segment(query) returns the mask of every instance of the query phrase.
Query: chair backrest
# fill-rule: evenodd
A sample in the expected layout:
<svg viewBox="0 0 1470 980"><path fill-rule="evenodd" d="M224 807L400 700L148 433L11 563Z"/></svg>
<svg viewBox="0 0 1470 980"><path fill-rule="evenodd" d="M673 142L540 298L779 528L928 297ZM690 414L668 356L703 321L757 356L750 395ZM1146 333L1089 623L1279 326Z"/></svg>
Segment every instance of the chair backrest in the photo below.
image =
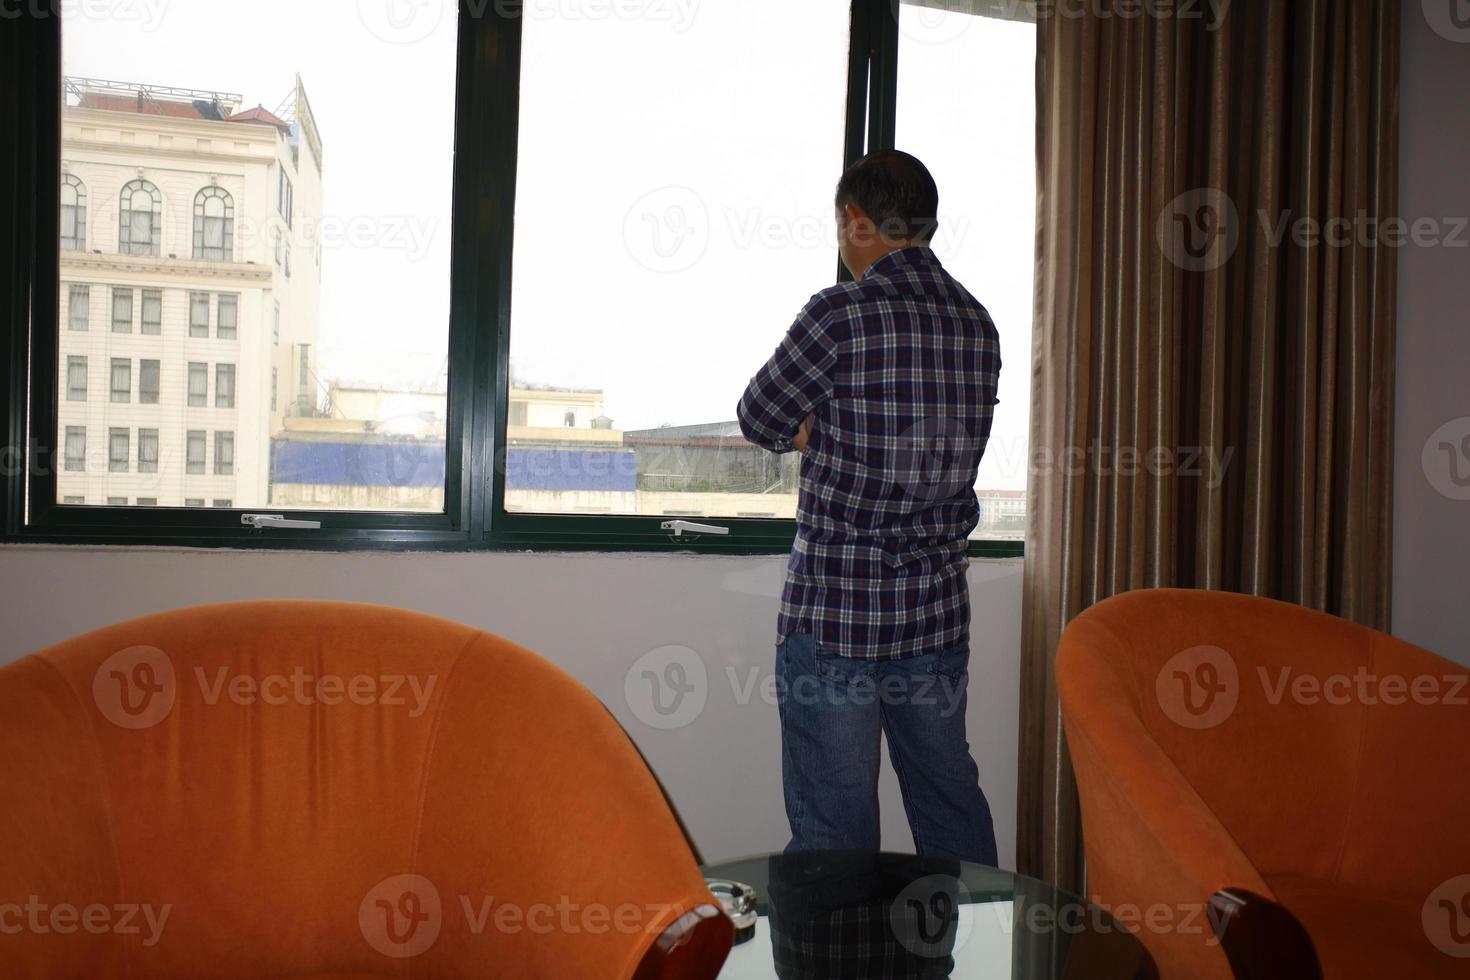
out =
<svg viewBox="0 0 1470 980"><path fill-rule="evenodd" d="M208 977L346 972L443 977L522 976L632 977L651 954L661 976L675 976L687 957L656 952L660 935L676 923L716 948L727 923L685 914L714 905L673 816L639 755L600 703L564 671L506 640L444 620L396 610L342 603L256 602L200 607L138 619L80 637L0 669L0 832L18 855L0 864L0 898L35 895L43 905L138 907L144 930L0 935L0 962L27 963L48 975Z"/></svg>
<svg viewBox="0 0 1470 980"><path fill-rule="evenodd" d="M1099 604L1074 620L1064 638L1057 673L1069 672L1067 693L1079 701L1121 704L1217 817L1261 874L1358 881L1370 887L1409 883L1429 888L1442 877L1443 856L1383 845L1412 824L1436 839L1456 840L1454 808L1437 803L1445 790L1422 776L1425 752L1447 748L1433 732L1466 727L1470 713L1446 703L1422 704L1397 685L1436 684L1444 696L1466 669L1381 633L1295 605L1229 593L1180 590L1147 590L1123 595ZM1381 791L1389 784L1409 796L1385 799Z"/></svg>

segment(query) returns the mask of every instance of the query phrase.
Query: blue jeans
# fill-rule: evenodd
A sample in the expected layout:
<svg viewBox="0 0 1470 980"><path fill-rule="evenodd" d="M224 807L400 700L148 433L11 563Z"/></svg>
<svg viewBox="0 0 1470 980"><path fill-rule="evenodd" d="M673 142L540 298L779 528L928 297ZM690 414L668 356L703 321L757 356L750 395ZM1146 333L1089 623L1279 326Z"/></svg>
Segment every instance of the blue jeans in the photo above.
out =
<svg viewBox="0 0 1470 980"><path fill-rule="evenodd" d="M991 815L965 735L969 646L902 660L869 661L824 652L809 633L783 637L776 650L777 691L782 730L782 767L786 809L793 837L786 851L822 849L878 850L880 843L877 785L880 761L880 733L885 734L918 854L996 866L997 848Z"/></svg>

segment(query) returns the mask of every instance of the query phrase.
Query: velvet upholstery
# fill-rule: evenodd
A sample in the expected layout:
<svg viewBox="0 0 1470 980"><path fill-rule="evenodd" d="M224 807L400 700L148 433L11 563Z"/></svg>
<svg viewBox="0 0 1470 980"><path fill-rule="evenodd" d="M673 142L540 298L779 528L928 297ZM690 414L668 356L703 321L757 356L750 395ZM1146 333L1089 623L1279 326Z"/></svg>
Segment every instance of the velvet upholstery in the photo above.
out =
<svg viewBox="0 0 1470 980"><path fill-rule="evenodd" d="M1240 888L1272 898L1292 912L1311 934L1327 978L1470 976L1470 960L1447 954L1420 918L1437 888L1470 871L1470 785L1461 756L1470 739L1467 669L1376 631L1294 605L1221 592L1149 589L1125 594L1094 606L1069 624L1057 655L1057 685L1082 803L1088 894L1102 905L1168 909L1182 922L1181 909L1199 910L1219 888ZM1208 931L1145 927L1140 934L1167 980L1215 980L1231 973ZM1206 702L1203 686L1184 692L1185 678L1234 692L1235 704ZM1417 697L1392 678L1427 686L1432 678L1438 694ZM1185 692L1203 713L1180 713Z"/></svg>
<svg viewBox="0 0 1470 980"><path fill-rule="evenodd" d="M0 834L8 851L0 866L0 959L5 977L174 978L305 976L632 978L660 934L685 913L715 903L660 789L624 732L591 693L550 662L504 639L448 621L386 608L339 603L253 602L200 607L146 617L80 636L0 669ZM5 903L47 907L136 906L170 910L157 939L112 928L60 933L42 913L41 928L6 929ZM145 703L142 684L158 689L141 716L118 712L126 681L134 710ZM659 976L709 976L713 973L656 971Z"/></svg>

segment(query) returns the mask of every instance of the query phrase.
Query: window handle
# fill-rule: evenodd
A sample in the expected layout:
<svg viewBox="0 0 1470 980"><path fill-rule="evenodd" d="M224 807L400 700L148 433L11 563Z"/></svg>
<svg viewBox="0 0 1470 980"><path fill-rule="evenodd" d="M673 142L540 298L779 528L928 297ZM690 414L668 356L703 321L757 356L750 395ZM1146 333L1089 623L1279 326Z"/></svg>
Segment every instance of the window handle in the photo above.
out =
<svg viewBox="0 0 1470 980"><path fill-rule="evenodd" d="M703 524L682 520L673 520L662 522L661 528L666 531L672 531L675 537L680 537L683 533L700 534L729 535L729 528L725 527Z"/></svg>
<svg viewBox="0 0 1470 980"><path fill-rule="evenodd" d="M321 528L321 521L288 519L281 515L255 514L241 514L241 524L259 529L308 529L315 530Z"/></svg>

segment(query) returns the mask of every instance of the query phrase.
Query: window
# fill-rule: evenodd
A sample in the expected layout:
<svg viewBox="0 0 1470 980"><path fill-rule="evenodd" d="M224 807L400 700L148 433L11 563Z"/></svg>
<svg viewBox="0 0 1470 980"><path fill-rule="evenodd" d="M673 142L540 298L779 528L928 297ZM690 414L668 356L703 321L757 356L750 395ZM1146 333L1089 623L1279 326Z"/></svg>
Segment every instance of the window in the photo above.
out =
<svg viewBox="0 0 1470 980"><path fill-rule="evenodd" d="M217 185L202 189L196 196L194 204L193 257L207 261L226 262L233 260L234 214L233 197Z"/></svg>
<svg viewBox="0 0 1470 980"><path fill-rule="evenodd" d="M135 504L140 507L155 507L159 504L157 498L146 497L138 497Z"/></svg>
<svg viewBox="0 0 1470 980"><path fill-rule="evenodd" d="M65 174L61 189L61 209L60 213L61 235L61 248L65 251L86 251L86 221L87 193L85 185L78 178L71 174Z"/></svg>
<svg viewBox="0 0 1470 980"><path fill-rule="evenodd" d="M129 500L125 497L111 496L106 499L109 506L127 506Z"/></svg>
<svg viewBox="0 0 1470 980"><path fill-rule="evenodd" d="M129 359L123 358L112 358L111 363L110 386L111 402L125 404L131 402L131 363Z"/></svg>
<svg viewBox="0 0 1470 980"><path fill-rule="evenodd" d="M914 24L899 36L896 118L897 144L924 160L942 191L936 247L947 269L985 304L1000 332L1002 356L1009 366L1001 372L999 401L1006 408L1029 405L1029 374L1021 365L1030 350L1033 318L1033 241L1036 224L1034 99L974 98L974 92L1004 93L1015 78L1035 76L1036 27L1033 23L976 16L960 4L927 0L922 7L906 0L901 13ZM998 411L975 485L982 515L973 536L978 539L1022 541L1025 527L1025 495L1029 466L1029 419L1024 411Z"/></svg>
<svg viewBox="0 0 1470 980"><path fill-rule="evenodd" d="M118 250L120 254L146 256L159 256L162 236L162 197L157 187L147 180L138 179L125 183L120 196Z"/></svg>
<svg viewBox="0 0 1470 980"><path fill-rule="evenodd" d="M210 314L210 297L208 293L200 292L189 292L189 337L207 338L209 334Z"/></svg>
<svg viewBox="0 0 1470 980"><path fill-rule="evenodd" d="M214 475L234 475L234 434L230 432L215 432L215 440Z"/></svg>
<svg viewBox="0 0 1470 980"><path fill-rule="evenodd" d="M290 279L292 272L292 248L290 239L288 237L284 239L284 274L287 279Z"/></svg>
<svg viewBox="0 0 1470 980"><path fill-rule="evenodd" d="M233 294L220 294L217 300L217 338L222 339L236 339L238 322L238 296Z"/></svg>
<svg viewBox="0 0 1470 980"><path fill-rule="evenodd" d="M109 472L120 472L125 473L129 471L130 455L130 434L128 428L110 428L109 433Z"/></svg>
<svg viewBox="0 0 1470 980"><path fill-rule="evenodd" d="M159 398L161 363L158 359L144 359L139 361L139 404L159 404Z"/></svg>
<svg viewBox="0 0 1470 980"><path fill-rule="evenodd" d="M215 408L235 408L235 365L222 363L216 365L216 385Z"/></svg>
<svg viewBox="0 0 1470 980"><path fill-rule="evenodd" d="M142 293L141 308L141 327L140 332L145 335L161 335L162 313L162 294L160 290L150 289L143 289Z"/></svg>
<svg viewBox="0 0 1470 980"><path fill-rule="evenodd" d="M69 472L81 472L86 470L86 427L74 426L66 426L65 431L64 454L64 469Z"/></svg>
<svg viewBox="0 0 1470 980"><path fill-rule="evenodd" d="M852 17L846 4L752 0L738 4L708 4L677 38L653 18L611 18L587 25L568 12L523 19L509 339L510 358L503 509L510 515L570 516L592 505L616 515L737 517L740 512L795 513L799 458L779 457L746 443L734 422L733 409L750 376L771 354L809 295L837 281L832 191L848 148L847 106ZM638 160L617 164L593 183L568 181L562 175L571 135L639 146ZM679 363L704 365L686 374L644 350L677 350ZM556 215L578 213L579 234L556 233ZM689 309L707 309L709 330L689 331ZM565 289L565 269L588 270L575 289ZM602 440L581 437L590 419L601 419ZM732 276L762 285L730 292L723 284ZM608 310L639 339L608 330ZM731 139L736 132L760 133L757 138Z"/></svg>
<svg viewBox="0 0 1470 980"><path fill-rule="evenodd" d="M68 286L68 329L74 331L85 331L89 330L90 310L90 287L86 285L72 284Z"/></svg>
<svg viewBox="0 0 1470 980"><path fill-rule="evenodd" d="M87 360L86 356L67 356L67 401L86 401L88 392L88 381Z"/></svg>
<svg viewBox="0 0 1470 980"><path fill-rule="evenodd" d="M224 509L233 508L233 501L229 499L214 499L212 506L215 508Z"/></svg>
<svg viewBox="0 0 1470 980"><path fill-rule="evenodd" d="M110 425L158 429L156 492L165 505L228 501L230 508L119 515L55 503L81 490L56 475L0 476L3 540L209 545L302 540L345 547L626 547L788 551L800 460L748 448L730 426L740 389L780 339L805 297L839 279L830 194L842 162L903 137L940 158L967 138L899 113L922 76L900 65L932 56L904 39L947 11L1009 6L981 0L752 0L701 5L696 18L590 17L575 3L532 17L506 17L496 5L460 4L460 17L428 18L413 44L394 44L330 7L279 0L220 0L144 32L120 19L20 4L15 19L36 43L16 46L11 101L36 110L8 117L22 138L0 140L0 206L20 247L52 258L18 265L31 322L0 301L0 346L30 352L27 363L0 363L11 431L44 445L82 414L64 400L68 354L169 361L169 397L97 420L111 452ZM152 336L64 347L69 284L94 275L103 289L173 291L158 322L190 324L175 348ZM107 210L116 206L120 261L60 252L56 218L66 172L85 175ZM207 141L177 138L180 118L237 114L267 97L288 126L229 126L269 136L277 149L264 157L232 152L226 131ZM641 152L600 171L593 188L566 179L566 163L593 145L630 145ZM311 536L242 529L233 507L322 518ZM673 539L660 529L665 511L727 524L730 536ZM292 45L217 45L249 24L291 24ZM1012 77L998 91L972 92L962 125L976 129L980 106L1027 95ZM155 322L149 297L102 321L136 333ZM325 204L375 234L320 237ZM318 277L286 280L287 245L311 249ZM215 81L177 72L179 51L210 51ZM983 76L938 42L932 59L955 64L956 90ZM411 120L412 139L384 138L383 119ZM242 79L240 96L184 88ZM228 276L198 274L230 249ZM255 187L257 213L226 197ZM87 132L101 103L118 123ZM1027 139L1013 174L1035 173ZM139 360L139 402L154 386ZM967 36L1001 22L965 20ZM1014 518L1000 497L986 512ZM171 195L166 241L161 187ZM250 332L266 326L272 347Z"/></svg>
<svg viewBox="0 0 1470 980"><path fill-rule="evenodd" d="M188 384L187 395L187 404L191 407L202 407L207 406L208 364L200 362L189 362L187 380Z"/></svg>
<svg viewBox="0 0 1470 980"><path fill-rule="evenodd" d="M120 287L112 287L112 333L132 333L133 305L133 289Z"/></svg>
<svg viewBox="0 0 1470 980"><path fill-rule="evenodd" d="M206 447L207 432L200 430L189 430L186 436L186 474L201 474L205 473Z"/></svg>
<svg viewBox="0 0 1470 980"><path fill-rule="evenodd" d="M288 227L294 227L293 213L294 207L294 192L292 183L283 166L278 166L277 199L277 209L286 222Z"/></svg>
<svg viewBox="0 0 1470 980"><path fill-rule="evenodd" d="M202 507L206 506L206 501L202 498L186 498L184 504L185 507Z"/></svg>
<svg viewBox="0 0 1470 980"><path fill-rule="evenodd" d="M85 505L85 496L69 496L71 495L63 497L63 503L67 505Z"/></svg>
<svg viewBox="0 0 1470 980"><path fill-rule="evenodd" d="M138 473L158 473L159 445L159 433L157 429L147 429L139 428L138 433Z"/></svg>

